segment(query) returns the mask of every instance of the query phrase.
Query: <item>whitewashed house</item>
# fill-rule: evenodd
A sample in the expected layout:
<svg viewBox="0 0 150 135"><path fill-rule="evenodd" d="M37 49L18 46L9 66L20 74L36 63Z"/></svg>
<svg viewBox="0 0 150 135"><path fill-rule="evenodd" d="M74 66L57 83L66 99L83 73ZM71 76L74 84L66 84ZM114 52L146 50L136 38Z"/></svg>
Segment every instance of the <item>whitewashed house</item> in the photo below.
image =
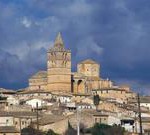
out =
<svg viewBox="0 0 150 135"><path fill-rule="evenodd" d="M78 109L94 109L94 105L93 105L86 103L77 103L76 106Z"/></svg>
<svg viewBox="0 0 150 135"><path fill-rule="evenodd" d="M57 95L52 95L56 98L57 102L64 103L72 102L71 101L72 96L70 95L66 95L68 94L64 95L66 94L61 94Z"/></svg>
<svg viewBox="0 0 150 135"><path fill-rule="evenodd" d="M4 115L0 114L0 126L13 126L13 117L8 115L2 114Z"/></svg>
<svg viewBox="0 0 150 135"><path fill-rule="evenodd" d="M19 105L19 100L13 96L9 96L8 95L7 100L8 105Z"/></svg>
<svg viewBox="0 0 150 135"><path fill-rule="evenodd" d="M144 107L147 107L150 111L150 96L142 96L144 97L140 97L140 105Z"/></svg>
<svg viewBox="0 0 150 135"><path fill-rule="evenodd" d="M45 105L46 105L46 101L42 100L44 99L32 98L34 99L30 99L25 102L25 104L32 106L32 108L36 108L37 107L37 103L39 108Z"/></svg>

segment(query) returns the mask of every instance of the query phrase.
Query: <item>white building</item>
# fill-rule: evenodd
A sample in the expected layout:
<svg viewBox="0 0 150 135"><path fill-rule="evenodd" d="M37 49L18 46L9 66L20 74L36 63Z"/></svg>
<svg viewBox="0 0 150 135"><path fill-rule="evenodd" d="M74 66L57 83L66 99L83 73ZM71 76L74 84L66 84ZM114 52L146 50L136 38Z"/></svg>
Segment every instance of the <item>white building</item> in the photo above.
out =
<svg viewBox="0 0 150 135"><path fill-rule="evenodd" d="M8 95L7 100L8 105L19 105L19 100L17 99L13 96L9 96Z"/></svg>
<svg viewBox="0 0 150 135"><path fill-rule="evenodd" d="M76 106L78 109L95 109L95 106L87 103L77 103Z"/></svg>
<svg viewBox="0 0 150 135"><path fill-rule="evenodd" d="M142 96L144 97L140 97L140 105L144 107L147 107L150 111L150 96Z"/></svg>
<svg viewBox="0 0 150 135"><path fill-rule="evenodd" d="M57 102L64 103L66 103L71 102L72 96L68 94L64 95L66 94L53 94L52 97L56 98Z"/></svg>
<svg viewBox="0 0 150 135"><path fill-rule="evenodd" d="M47 99L51 99L52 96L50 92L46 92L41 90L33 91L23 90L25 91L21 91L17 93L17 96L20 100L24 100L22 99L26 100L32 98L38 98Z"/></svg>
<svg viewBox="0 0 150 135"><path fill-rule="evenodd" d="M4 115L0 115L0 126L13 126L13 117L12 116Z"/></svg>
<svg viewBox="0 0 150 135"><path fill-rule="evenodd" d="M121 124L121 122L119 118L115 116L112 115L102 114L99 113L98 115L98 113L94 115L94 119L95 123L99 123L103 124L112 125L116 124L117 125Z"/></svg>
<svg viewBox="0 0 150 135"><path fill-rule="evenodd" d="M30 99L25 102L26 104L32 106L32 108L36 108L37 107L37 103L39 108L45 105L46 105L46 101L45 101L42 99L32 98L34 99Z"/></svg>
<svg viewBox="0 0 150 135"><path fill-rule="evenodd" d="M121 126L125 128L125 130L129 131L130 132L134 132L135 128L135 123L134 119L129 118L125 118L121 120Z"/></svg>

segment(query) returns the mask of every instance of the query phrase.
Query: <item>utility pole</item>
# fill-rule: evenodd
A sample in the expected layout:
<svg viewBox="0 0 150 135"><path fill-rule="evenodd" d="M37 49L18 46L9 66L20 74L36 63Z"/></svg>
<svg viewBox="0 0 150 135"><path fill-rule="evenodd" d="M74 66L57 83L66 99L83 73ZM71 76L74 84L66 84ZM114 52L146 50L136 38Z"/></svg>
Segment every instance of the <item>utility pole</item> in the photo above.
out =
<svg viewBox="0 0 150 135"><path fill-rule="evenodd" d="M142 127L142 123L141 112L140 103L140 99L139 92L137 96L139 97L137 97L138 99L138 111L139 117L140 129L140 135L143 135Z"/></svg>
<svg viewBox="0 0 150 135"><path fill-rule="evenodd" d="M135 118L134 119L135 123L134 121L135 125L135 133L137 133L137 120L138 122L137 115L137 111L135 111Z"/></svg>
<svg viewBox="0 0 150 135"><path fill-rule="evenodd" d="M36 110L37 122L37 130L39 130L39 119L38 106L38 101L36 104Z"/></svg>
<svg viewBox="0 0 150 135"><path fill-rule="evenodd" d="M90 78L90 95L92 91L92 78Z"/></svg>
<svg viewBox="0 0 150 135"><path fill-rule="evenodd" d="M20 134L22 129L21 124L21 118L19 118L19 122Z"/></svg>
<svg viewBox="0 0 150 135"><path fill-rule="evenodd" d="M77 106L77 135L80 135L80 117L79 114L80 116L79 112L79 108Z"/></svg>

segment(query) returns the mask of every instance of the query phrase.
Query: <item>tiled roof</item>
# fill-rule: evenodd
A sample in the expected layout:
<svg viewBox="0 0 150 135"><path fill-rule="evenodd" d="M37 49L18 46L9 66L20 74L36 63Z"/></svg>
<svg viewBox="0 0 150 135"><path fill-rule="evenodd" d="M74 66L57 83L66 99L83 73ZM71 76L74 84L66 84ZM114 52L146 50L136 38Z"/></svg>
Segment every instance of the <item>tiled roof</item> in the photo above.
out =
<svg viewBox="0 0 150 135"><path fill-rule="evenodd" d="M51 92L40 89L38 90L27 90L17 93L20 94L29 94L42 93L47 93L51 94Z"/></svg>
<svg viewBox="0 0 150 135"><path fill-rule="evenodd" d="M11 112L1 111L0 113L0 117L3 116L8 116L21 117L27 117L30 116L28 117L32 116L36 116L36 112L24 112L26 111L22 112Z"/></svg>
<svg viewBox="0 0 150 135"><path fill-rule="evenodd" d="M87 59L87 60L82 61L78 64L98 64L98 63L91 59Z"/></svg>
<svg viewBox="0 0 150 135"><path fill-rule="evenodd" d="M140 98L140 102L143 103L150 103L150 96L141 96Z"/></svg>
<svg viewBox="0 0 150 135"><path fill-rule="evenodd" d="M32 79L43 78L47 78L47 71L40 71L38 72L34 75L30 78Z"/></svg>
<svg viewBox="0 0 150 135"><path fill-rule="evenodd" d="M142 122L146 123L150 123L150 117L142 117Z"/></svg>
<svg viewBox="0 0 150 135"><path fill-rule="evenodd" d="M0 88L0 94L3 93L10 93L15 94L17 92L14 90L10 90L2 88Z"/></svg>
<svg viewBox="0 0 150 135"><path fill-rule="evenodd" d="M96 89L91 91L108 91L106 90L111 91L126 91L124 89L116 88L103 88L99 89Z"/></svg>
<svg viewBox="0 0 150 135"><path fill-rule="evenodd" d="M15 127L11 126L0 126L0 133L20 133Z"/></svg>
<svg viewBox="0 0 150 135"><path fill-rule="evenodd" d="M49 115L45 115L42 117L41 118L40 120L39 118L39 125L46 125L54 123L61 120L65 119L66 117L62 115L55 115L51 114ZM33 122L36 123L36 122L37 121Z"/></svg>

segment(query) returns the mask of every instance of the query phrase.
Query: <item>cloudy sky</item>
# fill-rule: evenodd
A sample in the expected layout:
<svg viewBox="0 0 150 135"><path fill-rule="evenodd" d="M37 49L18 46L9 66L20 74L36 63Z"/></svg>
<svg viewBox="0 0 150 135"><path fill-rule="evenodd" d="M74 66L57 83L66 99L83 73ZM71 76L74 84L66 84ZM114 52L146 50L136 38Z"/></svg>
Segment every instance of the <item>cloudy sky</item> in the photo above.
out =
<svg viewBox="0 0 150 135"><path fill-rule="evenodd" d="M72 51L72 59L73 65L72 70L75 71L77 62L87 58L92 58L101 64L101 76L104 78L108 78L112 80L117 84L128 84L136 91L140 91L141 93L150 94L149 87L150 89L150 20L150 0L93 0L95 1L87 0L0 0L0 87L15 89L26 87L28 83L28 78L39 70L46 70L46 50L51 47L56 36L59 31L62 33L66 48L70 48Z"/></svg>

